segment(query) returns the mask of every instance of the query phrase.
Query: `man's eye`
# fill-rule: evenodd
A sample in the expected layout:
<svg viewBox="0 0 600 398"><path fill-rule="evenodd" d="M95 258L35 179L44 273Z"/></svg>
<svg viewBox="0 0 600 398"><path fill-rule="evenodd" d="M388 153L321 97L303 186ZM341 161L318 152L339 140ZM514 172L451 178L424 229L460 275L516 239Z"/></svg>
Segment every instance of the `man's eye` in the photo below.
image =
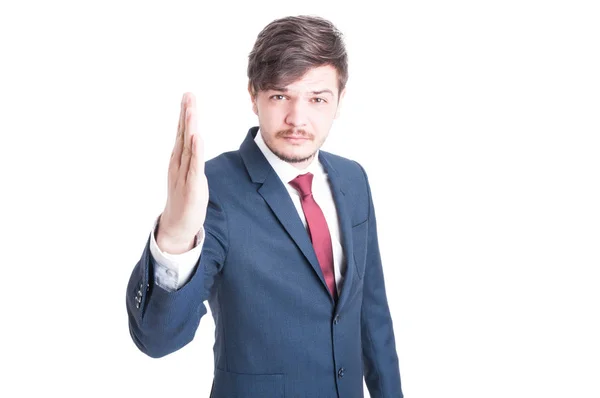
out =
<svg viewBox="0 0 600 398"><path fill-rule="evenodd" d="M285 98L283 95L273 95L272 98L277 100L281 100Z"/></svg>
<svg viewBox="0 0 600 398"><path fill-rule="evenodd" d="M314 102L319 103L323 103L327 102L322 98L317 98L319 97L315 98L314 99L313 98Z"/></svg>

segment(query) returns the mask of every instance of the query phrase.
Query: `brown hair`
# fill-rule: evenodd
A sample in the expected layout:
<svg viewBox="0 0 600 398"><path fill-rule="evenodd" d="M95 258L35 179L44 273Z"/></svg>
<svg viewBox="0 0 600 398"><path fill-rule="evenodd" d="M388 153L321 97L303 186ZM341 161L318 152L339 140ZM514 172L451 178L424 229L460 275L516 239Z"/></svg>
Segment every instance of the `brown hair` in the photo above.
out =
<svg viewBox="0 0 600 398"><path fill-rule="evenodd" d="M348 67L347 56L341 32L329 21L317 16L292 16L275 20L266 26L259 34L252 50L249 55L248 70L249 86L255 96L259 91L287 85L302 77L309 69L330 64L337 70L338 80L338 93L344 89L348 78Z"/></svg>

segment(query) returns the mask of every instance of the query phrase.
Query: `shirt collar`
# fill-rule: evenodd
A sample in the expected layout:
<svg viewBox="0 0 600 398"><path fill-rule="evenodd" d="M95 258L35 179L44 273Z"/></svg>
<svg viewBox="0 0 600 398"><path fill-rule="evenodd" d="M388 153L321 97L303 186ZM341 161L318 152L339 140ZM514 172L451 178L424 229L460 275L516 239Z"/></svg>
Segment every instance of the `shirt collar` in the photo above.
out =
<svg viewBox="0 0 600 398"><path fill-rule="evenodd" d="M320 177L326 174L324 169L318 160L319 151L317 151L310 164L303 169L299 169L277 157L266 144L259 129L255 138L255 142L271 166L284 184L288 183L299 175L311 172L316 177Z"/></svg>

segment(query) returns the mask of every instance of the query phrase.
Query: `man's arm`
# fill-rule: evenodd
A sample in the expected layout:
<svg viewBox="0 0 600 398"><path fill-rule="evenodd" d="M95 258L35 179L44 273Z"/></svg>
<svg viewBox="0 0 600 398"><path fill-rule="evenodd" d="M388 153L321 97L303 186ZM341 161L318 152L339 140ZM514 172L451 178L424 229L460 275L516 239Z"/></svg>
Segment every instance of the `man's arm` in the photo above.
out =
<svg viewBox="0 0 600 398"><path fill-rule="evenodd" d="M193 247L194 238L204 225L205 239L201 254L191 278L185 285L175 290L168 290L155 281L158 266L151 252L152 235L148 240L142 255L132 273L127 287L126 302L131 337L140 350L152 357L161 357L179 349L192 340L200 320L207 310L203 303L209 297L216 278L223 266L227 250L227 223L221 203L209 189L205 173L204 146L202 138L198 131L195 96L186 92L182 99L176 140L169 163L167 203L160 217L160 223L156 238L157 244L166 252L176 254L185 253Z"/></svg>
<svg viewBox="0 0 600 398"><path fill-rule="evenodd" d="M361 325L363 360L365 382L372 398L402 398L402 395L399 367L392 321L388 305L378 242L376 220L369 182L366 174L361 165L366 181L369 205L367 253L364 281L363 298L361 318Z"/></svg>
<svg viewBox="0 0 600 398"><path fill-rule="evenodd" d="M193 338L202 316L206 314L207 310L203 302L208 299L224 263L228 246L227 223L225 212L212 191L209 200L204 228L205 233L201 256L189 281L177 290L168 291L155 282L155 271L156 263L150 251L150 237L141 256L132 273L127 287L126 302L131 337L141 351L154 358L162 357L181 348L190 342Z"/></svg>

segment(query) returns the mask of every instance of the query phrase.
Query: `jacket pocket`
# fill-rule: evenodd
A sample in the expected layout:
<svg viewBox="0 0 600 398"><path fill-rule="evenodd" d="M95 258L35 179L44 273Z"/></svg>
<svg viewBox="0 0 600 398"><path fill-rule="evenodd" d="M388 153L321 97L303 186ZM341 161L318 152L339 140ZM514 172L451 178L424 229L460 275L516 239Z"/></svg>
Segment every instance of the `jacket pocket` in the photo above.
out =
<svg viewBox="0 0 600 398"><path fill-rule="evenodd" d="M357 272L361 280L364 276L366 263L367 249L368 225L368 219L363 222L357 225L352 227L352 231L353 253L354 261L356 265Z"/></svg>
<svg viewBox="0 0 600 398"><path fill-rule="evenodd" d="M284 381L284 374L249 374L229 372L216 368L211 398L263 398L267 397L271 398L285 398Z"/></svg>

